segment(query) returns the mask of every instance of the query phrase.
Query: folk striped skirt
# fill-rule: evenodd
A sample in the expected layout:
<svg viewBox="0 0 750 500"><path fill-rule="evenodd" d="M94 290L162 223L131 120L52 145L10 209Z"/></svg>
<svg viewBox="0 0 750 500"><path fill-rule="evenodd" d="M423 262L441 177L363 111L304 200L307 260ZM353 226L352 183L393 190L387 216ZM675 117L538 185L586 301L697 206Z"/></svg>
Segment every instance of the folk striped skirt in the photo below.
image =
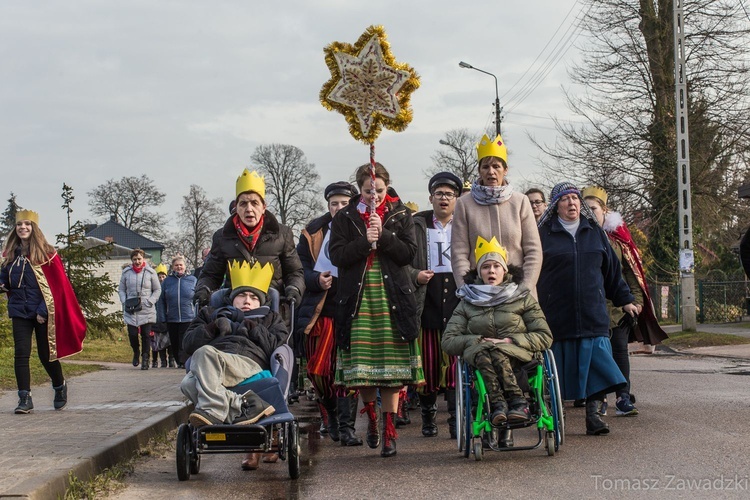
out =
<svg viewBox="0 0 750 500"><path fill-rule="evenodd" d="M338 349L336 364L336 384L350 388L365 387L399 387L406 384L417 385L424 385L424 376L418 344L416 340L411 342L403 340L392 324L385 288L383 282L379 260L375 257L371 268L366 271L363 295L357 316L352 320L350 350Z"/></svg>

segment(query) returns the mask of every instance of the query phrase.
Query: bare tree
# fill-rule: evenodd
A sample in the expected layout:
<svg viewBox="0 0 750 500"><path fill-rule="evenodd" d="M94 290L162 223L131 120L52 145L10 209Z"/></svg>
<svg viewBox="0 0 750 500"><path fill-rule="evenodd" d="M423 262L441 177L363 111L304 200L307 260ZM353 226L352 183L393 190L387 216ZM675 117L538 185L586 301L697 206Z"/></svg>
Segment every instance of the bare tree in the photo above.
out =
<svg viewBox="0 0 750 500"><path fill-rule="evenodd" d="M482 134L470 132L467 128L462 129L452 129L445 133L445 138L439 141L442 146L432 157L433 166L425 170L426 177L430 177L437 173L447 171L455 174L464 182L473 180L477 174L477 157L476 146Z"/></svg>
<svg viewBox="0 0 750 500"><path fill-rule="evenodd" d="M90 209L93 215L101 217L115 217L116 221L126 227L143 235L158 239L163 236L163 228L164 216L151 209L162 205L165 199L165 194L158 190L153 180L144 174L139 177L124 177L119 180L111 179L88 192Z"/></svg>
<svg viewBox="0 0 750 500"><path fill-rule="evenodd" d="M320 177L316 170L315 165L307 161L302 150L292 145L279 144L259 145L251 155L251 160L257 167L259 172L265 175L266 187L266 201L270 209L282 224L292 228L294 234L298 234L306 223L325 209L320 199L322 191L318 185Z"/></svg>
<svg viewBox="0 0 750 500"><path fill-rule="evenodd" d="M211 239L213 234L223 221L224 212L222 208L223 202L222 198L209 199L204 189L194 183L190 188L188 195L183 196L183 202L177 216L178 223L181 230L169 240L170 246L176 246L176 250L185 256L189 267L194 269L202 264L201 253L202 249L211 246Z"/></svg>
<svg viewBox="0 0 750 500"><path fill-rule="evenodd" d="M581 25L588 35L582 50L582 62L571 69L571 78L584 89L581 93L565 92L569 107L585 124L579 125L558 121L556 125L561 137L555 145L537 144L546 155L549 180L569 179L582 185L598 184L609 191L613 205L619 208L630 222L641 220L649 238L649 247L655 260L651 274L667 278L674 275L678 250L676 148L674 92L673 0L586 0ZM720 0L695 0L684 4L689 109L691 173L696 242L711 248L727 245L727 234L736 229L731 221L737 218L736 186L745 176L750 124L750 93L748 64L748 23L737 3Z"/></svg>

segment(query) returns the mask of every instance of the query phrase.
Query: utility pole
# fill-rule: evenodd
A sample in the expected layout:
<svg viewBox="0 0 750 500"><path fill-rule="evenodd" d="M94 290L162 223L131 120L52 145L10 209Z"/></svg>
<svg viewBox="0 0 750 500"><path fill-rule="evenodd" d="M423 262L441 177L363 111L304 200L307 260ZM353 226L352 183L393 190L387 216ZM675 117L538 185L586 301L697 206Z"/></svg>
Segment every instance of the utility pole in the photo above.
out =
<svg viewBox="0 0 750 500"><path fill-rule="evenodd" d="M687 84L685 62L686 64L685 48L683 0L673 0L673 15L675 82L675 105L677 161L678 211L679 269L681 286L681 317L683 330L695 331L697 326L696 317L692 220L689 144Z"/></svg>

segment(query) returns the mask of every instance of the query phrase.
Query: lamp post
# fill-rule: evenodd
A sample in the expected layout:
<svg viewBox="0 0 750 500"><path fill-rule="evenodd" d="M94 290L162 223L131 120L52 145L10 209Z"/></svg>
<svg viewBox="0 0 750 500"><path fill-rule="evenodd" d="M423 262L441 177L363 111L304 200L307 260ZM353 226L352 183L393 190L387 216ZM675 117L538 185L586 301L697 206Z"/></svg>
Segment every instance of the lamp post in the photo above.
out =
<svg viewBox="0 0 750 500"><path fill-rule="evenodd" d="M495 103L495 110L496 118L495 122L496 126L496 134L501 136L501 116L500 114L502 110L500 106L499 97L498 84L497 77L491 73L475 67L463 61L458 64L462 68L475 70L493 77L495 81L496 96Z"/></svg>

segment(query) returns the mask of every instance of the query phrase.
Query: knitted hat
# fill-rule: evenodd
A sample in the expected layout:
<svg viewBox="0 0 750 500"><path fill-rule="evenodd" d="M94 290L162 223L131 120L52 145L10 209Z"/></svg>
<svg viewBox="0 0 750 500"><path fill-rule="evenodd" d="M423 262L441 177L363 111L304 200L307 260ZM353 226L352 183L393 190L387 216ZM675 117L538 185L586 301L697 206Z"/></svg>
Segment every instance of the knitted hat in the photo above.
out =
<svg viewBox="0 0 750 500"><path fill-rule="evenodd" d="M233 288L230 294L230 301L232 301L239 295L245 292L251 292L259 299L260 307L264 305L267 299L267 294L257 288L249 286L240 286L236 288Z"/></svg>
<svg viewBox="0 0 750 500"><path fill-rule="evenodd" d="M562 197L568 194L576 194L581 202L580 212L583 217L594 221L594 224L598 224L593 213L586 203L583 203L581 192L573 183L567 181L556 184L553 188L550 195L550 200L547 208L538 221L539 228L558 213L558 203Z"/></svg>

